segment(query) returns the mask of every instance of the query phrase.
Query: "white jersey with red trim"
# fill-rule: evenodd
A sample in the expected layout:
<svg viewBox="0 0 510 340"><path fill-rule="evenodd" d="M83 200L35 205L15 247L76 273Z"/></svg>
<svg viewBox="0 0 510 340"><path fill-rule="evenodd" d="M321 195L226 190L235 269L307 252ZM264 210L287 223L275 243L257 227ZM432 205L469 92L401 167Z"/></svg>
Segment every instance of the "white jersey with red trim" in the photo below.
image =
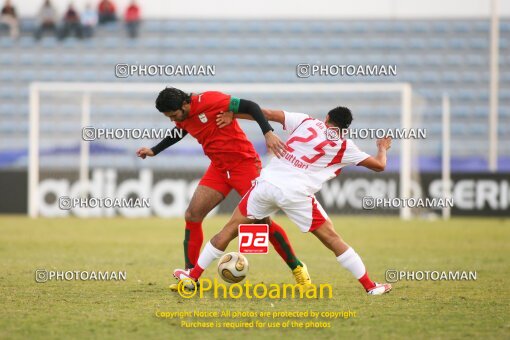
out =
<svg viewBox="0 0 510 340"><path fill-rule="evenodd" d="M280 158L274 157L262 171L259 179L269 182L286 192L313 195L322 188L323 183L337 176L343 167L348 165L357 164L370 156L362 151L349 139L339 139L327 138L327 127L324 122L302 113L284 112L285 118L284 128L290 135L286 143L286 151L284 156Z"/></svg>

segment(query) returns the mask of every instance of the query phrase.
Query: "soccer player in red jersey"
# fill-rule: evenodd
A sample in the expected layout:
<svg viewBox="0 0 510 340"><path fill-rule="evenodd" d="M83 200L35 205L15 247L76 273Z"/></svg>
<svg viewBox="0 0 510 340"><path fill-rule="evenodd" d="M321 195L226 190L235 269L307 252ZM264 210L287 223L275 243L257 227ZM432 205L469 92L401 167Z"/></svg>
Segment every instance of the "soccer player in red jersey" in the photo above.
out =
<svg viewBox="0 0 510 340"><path fill-rule="evenodd" d="M219 127L216 122L217 116L222 112L230 111L249 115L260 125L265 138L267 147L278 157L282 155L285 145L276 135L258 105L252 101L241 99L219 92L206 92L198 94L189 94L175 88L164 88L156 100L156 108L174 122L180 133L172 133L153 148L140 148L136 154L143 159L154 156L183 138L178 137L190 134L202 145L204 152L210 159L211 163L198 185L185 213L186 226L185 230L184 249L185 266L188 270L196 265L203 241L202 222L206 215L224 199L233 188L242 198L251 187L253 180L259 176L261 168L261 161L252 144L235 120L226 126ZM285 261L292 271L297 283L304 285L311 283L306 266L296 256L283 228L273 221L266 219L269 226L269 239L278 253ZM178 286L174 284L169 287L175 290Z"/></svg>

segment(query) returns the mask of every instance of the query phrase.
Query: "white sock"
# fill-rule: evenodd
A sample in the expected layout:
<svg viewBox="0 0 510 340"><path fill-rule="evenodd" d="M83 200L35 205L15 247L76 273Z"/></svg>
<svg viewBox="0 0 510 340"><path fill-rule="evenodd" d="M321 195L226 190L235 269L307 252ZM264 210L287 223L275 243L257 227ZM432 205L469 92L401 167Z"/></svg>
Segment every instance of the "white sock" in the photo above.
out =
<svg viewBox="0 0 510 340"><path fill-rule="evenodd" d="M216 259L220 258L224 253L224 251L222 251L214 247L209 240L202 251L199 256L197 263L200 268L205 269Z"/></svg>
<svg viewBox="0 0 510 340"><path fill-rule="evenodd" d="M337 260L341 265L352 273L356 279L360 279L366 272L365 266L362 260L358 254L352 249L354 248L349 248L349 249L337 257Z"/></svg>

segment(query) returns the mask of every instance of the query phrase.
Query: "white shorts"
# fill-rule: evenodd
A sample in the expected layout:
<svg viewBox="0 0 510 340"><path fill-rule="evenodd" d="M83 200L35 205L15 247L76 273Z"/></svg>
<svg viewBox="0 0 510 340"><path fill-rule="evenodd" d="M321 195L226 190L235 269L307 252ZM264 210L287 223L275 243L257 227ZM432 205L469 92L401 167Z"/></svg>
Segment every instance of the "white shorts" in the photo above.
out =
<svg viewBox="0 0 510 340"><path fill-rule="evenodd" d="M248 218L258 220L269 216L281 209L289 218L293 222L299 227L302 232L308 232L316 229L326 222L328 216L320 204L313 195L309 196L296 194L290 195L284 194L282 190L276 186L266 181L257 181L251 189L247 192L238 205L241 213Z"/></svg>

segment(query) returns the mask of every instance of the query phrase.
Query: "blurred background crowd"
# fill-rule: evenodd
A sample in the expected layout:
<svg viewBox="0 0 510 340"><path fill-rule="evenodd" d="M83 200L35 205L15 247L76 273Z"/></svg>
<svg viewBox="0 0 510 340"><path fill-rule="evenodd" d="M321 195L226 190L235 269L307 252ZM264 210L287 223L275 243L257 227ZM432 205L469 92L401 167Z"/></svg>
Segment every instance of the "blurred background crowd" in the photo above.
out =
<svg viewBox="0 0 510 340"><path fill-rule="evenodd" d="M140 8L138 4L134 0L122 11L116 7L114 1L110 0L100 0L96 6L89 2L81 13L77 10L71 1L61 16L51 0L44 0L41 5L37 14L35 27L33 33L35 39L40 40L44 34L51 34L55 36L59 39L64 39L69 36L73 35L80 39L85 39L93 37L94 33L98 26L107 25L121 20L125 23L126 33L131 38L137 38L141 19ZM20 23L16 9L15 1L9 0L5 0L1 10L0 23L0 34L7 32L12 39L18 39L20 32Z"/></svg>

